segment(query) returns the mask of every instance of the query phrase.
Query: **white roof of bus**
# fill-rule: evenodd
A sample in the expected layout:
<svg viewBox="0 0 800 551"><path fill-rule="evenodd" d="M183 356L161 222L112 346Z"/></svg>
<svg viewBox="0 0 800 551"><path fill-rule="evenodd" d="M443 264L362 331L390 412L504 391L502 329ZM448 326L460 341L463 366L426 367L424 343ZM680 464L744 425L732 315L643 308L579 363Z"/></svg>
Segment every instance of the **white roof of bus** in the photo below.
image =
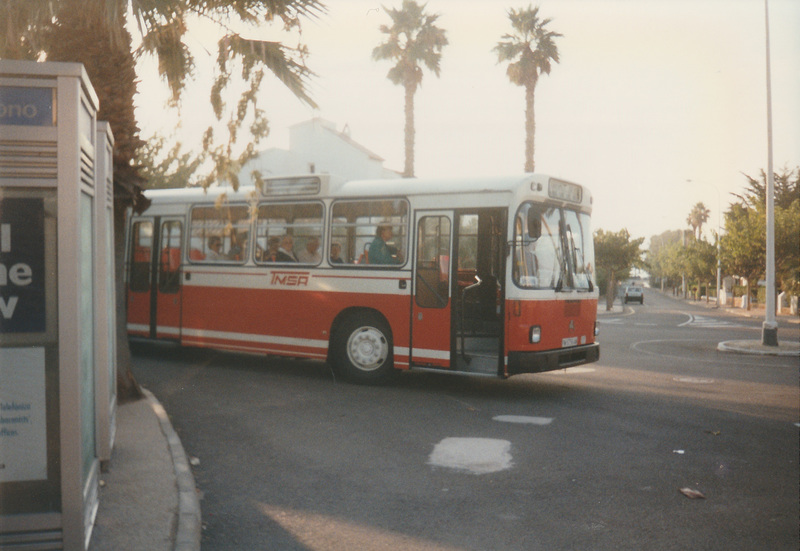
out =
<svg viewBox="0 0 800 551"><path fill-rule="evenodd" d="M330 196L338 198L402 195L431 195L477 193L518 192L522 187L528 188L531 182L539 182L545 190L551 177L544 174L521 174L513 176L463 178L434 178L353 180L330 186ZM146 190L145 195L160 204L208 202L213 201L224 193L230 201L242 202L250 199L257 188L248 184L235 191L230 187L213 186L206 190L200 187L171 189ZM311 198L315 195L282 195L275 196L275 199ZM264 197L258 192L257 197L260 201Z"/></svg>
<svg viewBox="0 0 800 551"><path fill-rule="evenodd" d="M160 203L169 203L206 202L210 200L214 200L224 193L227 194L230 201L246 201L255 190L255 186L240 186L237 192L230 187L213 186L207 189L200 187L183 188L155 189L145 190L144 195L151 200L156 200Z"/></svg>
<svg viewBox="0 0 800 551"><path fill-rule="evenodd" d="M550 177L538 174L524 174L515 176L463 178L443 178L381 179L348 181L337 188L335 193L336 197L349 197L379 195L420 195L455 194L489 192L515 192L522 186L536 180L545 184Z"/></svg>

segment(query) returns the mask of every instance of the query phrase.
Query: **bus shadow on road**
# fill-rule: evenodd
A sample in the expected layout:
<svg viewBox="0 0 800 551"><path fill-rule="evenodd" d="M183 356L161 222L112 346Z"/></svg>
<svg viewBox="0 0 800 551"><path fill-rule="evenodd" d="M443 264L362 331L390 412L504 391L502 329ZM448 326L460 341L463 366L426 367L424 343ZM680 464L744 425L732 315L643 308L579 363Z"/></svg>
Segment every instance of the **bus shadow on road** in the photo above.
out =
<svg viewBox="0 0 800 551"><path fill-rule="evenodd" d="M318 383L327 381L333 386L374 393L403 391L424 394L445 393L456 396L507 400L554 399L581 391L581 386L577 387L564 379L553 379L544 374L533 374L519 375L506 379L494 377L413 369L399 372L387 382L379 385L364 385L352 383L336 375L328 363L323 361L251 354L181 346L166 342L131 341L134 369L168 369L169 363L181 369L209 370L218 374L225 372L249 372L255 376L276 377L285 380L306 380ZM554 373L567 373L564 369Z"/></svg>
<svg viewBox="0 0 800 551"><path fill-rule="evenodd" d="M211 349L181 346L175 343L131 341L131 349L134 365L146 365L153 362L169 362L184 367L220 370L246 371L293 377L302 377L321 380L334 378L329 367L325 362L259 354L249 354L238 352L230 352Z"/></svg>

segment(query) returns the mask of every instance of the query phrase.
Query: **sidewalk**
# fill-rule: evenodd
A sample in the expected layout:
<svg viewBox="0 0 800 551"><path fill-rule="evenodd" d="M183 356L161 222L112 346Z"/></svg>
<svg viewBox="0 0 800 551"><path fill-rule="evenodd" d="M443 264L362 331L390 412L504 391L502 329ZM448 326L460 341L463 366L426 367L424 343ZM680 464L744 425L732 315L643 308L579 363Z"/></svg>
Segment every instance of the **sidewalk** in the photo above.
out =
<svg viewBox="0 0 800 551"><path fill-rule="evenodd" d="M102 551L122 549L134 551L194 551L200 549L201 520L199 503L192 474L183 448L162 406L150 392L145 390L145 399L120 405L117 412L117 433L108 472L102 473L98 512L89 547L90 551Z"/></svg>

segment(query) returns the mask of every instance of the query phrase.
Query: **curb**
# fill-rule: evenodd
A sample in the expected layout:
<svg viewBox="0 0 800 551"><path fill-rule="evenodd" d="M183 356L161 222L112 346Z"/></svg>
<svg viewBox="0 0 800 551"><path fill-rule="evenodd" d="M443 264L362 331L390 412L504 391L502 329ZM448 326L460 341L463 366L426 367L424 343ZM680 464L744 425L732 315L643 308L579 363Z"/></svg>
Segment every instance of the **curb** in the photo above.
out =
<svg viewBox="0 0 800 551"><path fill-rule="evenodd" d="M792 342L786 343L782 346L775 347L762 345L760 341L750 340L740 340L736 341L730 341L720 342L716 349L721 352L731 352L743 354L763 355L789 357L800 357L800 344Z"/></svg>
<svg viewBox="0 0 800 551"><path fill-rule="evenodd" d="M175 471L178 494L178 501L177 524L175 534L174 551L199 551L201 536L201 511L194 478L181 442L171 423L165 410L159 401L149 390L141 388L158 419L161 430L166 438Z"/></svg>

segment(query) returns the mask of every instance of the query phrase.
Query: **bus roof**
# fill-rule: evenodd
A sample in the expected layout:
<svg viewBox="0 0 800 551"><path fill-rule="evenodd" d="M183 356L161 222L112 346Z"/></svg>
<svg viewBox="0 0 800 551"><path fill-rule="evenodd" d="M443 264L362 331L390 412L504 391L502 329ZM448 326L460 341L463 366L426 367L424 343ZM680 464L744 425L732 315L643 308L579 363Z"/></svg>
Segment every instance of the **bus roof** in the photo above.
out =
<svg viewBox="0 0 800 551"><path fill-rule="evenodd" d="M573 188L579 187L583 190L578 201L570 200L586 206L591 204L591 195L587 189L567 181L536 173L528 173L508 176L463 178L423 178L354 180L322 187L321 194L300 193L296 195L289 193L265 196L253 185L241 186L236 192L229 186L213 186L207 189L198 187L190 188L147 190L144 194L158 204L187 203L208 203L216 200L225 193L229 202L241 202L256 199L272 198L280 200L329 196L335 198L453 195L492 193L511 194L536 192L547 196L551 182L557 182Z"/></svg>
<svg viewBox="0 0 800 551"><path fill-rule="evenodd" d="M496 200L507 202L509 198L500 199L501 195L509 195L521 198L532 195L565 204L579 205L582 210L590 210L592 203L591 192L583 186L544 174L534 173L493 177L453 178L430 178L357 180L345 182L333 190L331 195L338 198L405 196L431 197L449 195L456 196L494 194Z"/></svg>
<svg viewBox="0 0 800 551"><path fill-rule="evenodd" d="M234 191L232 187L224 186L212 186L206 189L199 187L179 188L157 189L149 189L144 192L146 197L159 203L185 203L206 202L215 200L223 194L227 194L229 201L247 201L257 189L253 186L249 185L247 186L240 186L238 190Z"/></svg>
<svg viewBox="0 0 800 551"><path fill-rule="evenodd" d="M460 178L426 178L361 180L349 181L341 185L336 191L335 195L339 197L367 196L376 195L431 195L448 194L512 192L518 191L521 186L537 181L547 182L548 176L530 174L513 176Z"/></svg>

